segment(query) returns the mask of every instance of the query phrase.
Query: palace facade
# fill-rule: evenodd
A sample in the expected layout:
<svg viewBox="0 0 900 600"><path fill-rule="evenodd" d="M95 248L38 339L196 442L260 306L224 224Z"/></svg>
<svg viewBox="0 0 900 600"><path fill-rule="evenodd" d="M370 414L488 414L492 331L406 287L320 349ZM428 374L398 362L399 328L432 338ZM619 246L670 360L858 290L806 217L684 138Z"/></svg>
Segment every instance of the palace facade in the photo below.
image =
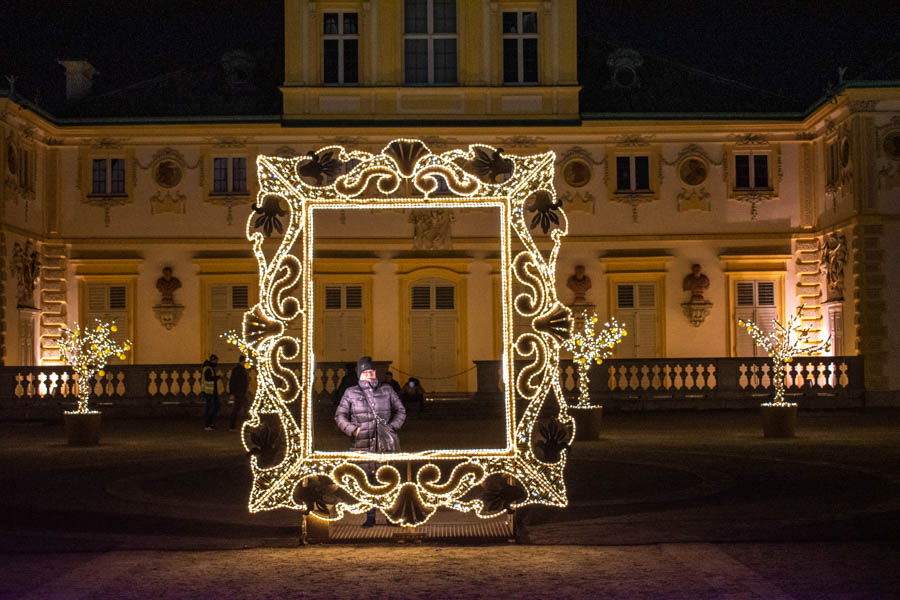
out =
<svg viewBox="0 0 900 600"><path fill-rule="evenodd" d="M257 194L256 156L304 156L331 145L377 153L395 138L419 138L435 153L482 143L515 155L556 152L556 189L570 224L557 269L560 300L576 308L621 320L631 332L618 358L741 357L758 353L736 321L783 319L801 307L816 342L832 336L834 356L863 356L868 403L900 403L900 353L895 352L900 327L900 86L886 70L874 80L850 81L817 104L806 107L625 48L587 44L580 54L575 0L470 2L461 0L351 1L285 0L284 82L279 89L259 79L260 61L252 52L228 52L217 63L197 65L115 91L92 93L93 67L86 61L64 61L69 104L53 113L10 90L0 100L0 249L0 350L4 366L58 365L59 327L98 318L117 321L120 335L134 341L128 364L199 364L213 351L229 363L238 352L221 338L257 300L257 270L244 232ZM348 361L367 353L425 381L431 389L475 391L475 362L500 359L497 229L490 210L332 211L317 230L316 291L322 335L316 337L316 357L325 362Z"/></svg>

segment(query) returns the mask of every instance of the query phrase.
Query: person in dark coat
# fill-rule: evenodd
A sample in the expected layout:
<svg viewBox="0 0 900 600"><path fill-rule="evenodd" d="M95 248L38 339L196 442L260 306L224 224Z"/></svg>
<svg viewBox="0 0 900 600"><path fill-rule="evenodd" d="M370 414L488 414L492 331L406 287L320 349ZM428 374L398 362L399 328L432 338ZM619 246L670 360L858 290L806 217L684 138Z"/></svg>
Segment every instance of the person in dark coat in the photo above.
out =
<svg viewBox="0 0 900 600"><path fill-rule="evenodd" d="M417 414L421 415L424 409L425 403L425 391L418 379L411 376L402 389L403 391L403 400L405 404L411 408L413 404L417 404L419 409Z"/></svg>
<svg viewBox="0 0 900 600"><path fill-rule="evenodd" d="M229 381L229 393L233 402L233 405L230 422L230 430L235 431L238 417L244 414L247 403L247 395L249 384L249 376L246 361L246 356L241 353L238 363L231 371Z"/></svg>
<svg viewBox="0 0 900 600"><path fill-rule="evenodd" d="M218 358L215 354L211 354L209 358L203 364L201 368L201 396L204 401L204 429L210 431L215 429L215 421L219 411L218 385L219 375L217 375L216 370L218 363Z"/></svg>
<svg viewBox="0 0 900 600"><path fill-rule="evenodd" d="M405 421L406 411L396 392L388 385L379 385L371 357L365 356L358 360L356 370L359 383L344 392L335 413L335 421L340 430L352 439L351 450L377 452L377 431L376 414L394 430L398 430ZM368 511L364 527L372 527L375 523L376 513L374 508Z"/></svg>

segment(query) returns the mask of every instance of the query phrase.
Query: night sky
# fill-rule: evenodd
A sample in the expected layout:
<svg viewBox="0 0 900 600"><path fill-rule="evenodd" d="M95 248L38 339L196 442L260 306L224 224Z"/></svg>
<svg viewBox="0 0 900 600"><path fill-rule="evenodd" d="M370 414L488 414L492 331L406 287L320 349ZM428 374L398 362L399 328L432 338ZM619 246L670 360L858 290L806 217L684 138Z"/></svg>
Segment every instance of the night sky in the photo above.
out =
<svg viewBox="0 0 900 600"><path fill-rule="evenodd" d="M880 62L900 52L900 9L895 1L831 2L790 2L767 0L744 2L697 0L690 3L614 0L579 3L580 45L602 44L621 46L790 98L808 106L822 95L828 83L837 81L837 66L848 66L847 79L859 78ZM0 75L17 74L19 92L30 97L39 89L44 105L59 100L63 80L58 58L84 58L100 70L97 90L109 90L220 56L226 48L249 49L281 70L283 41L283 2L271 0L238 1L234 0L165 2L157 0L139 2L113 1L6 0L0 6Z"/></svg>

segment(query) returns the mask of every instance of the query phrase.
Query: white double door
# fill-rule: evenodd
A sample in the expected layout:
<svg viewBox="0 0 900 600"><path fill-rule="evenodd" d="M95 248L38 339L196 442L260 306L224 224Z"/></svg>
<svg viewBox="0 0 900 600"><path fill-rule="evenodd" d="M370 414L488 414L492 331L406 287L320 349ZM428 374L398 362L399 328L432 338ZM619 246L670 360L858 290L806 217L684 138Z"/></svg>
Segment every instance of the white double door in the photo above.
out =
<svg viewBox="0 0 900 600"><path fill-rule="evenodd" d="M458 380L456 376L458 347L457 330L458 323L456 289L453 283L442 279L427 279L413 283L410 290L409 331L410 370L412 375L419 378L427 392L442 392L457 391Z"/></svg>

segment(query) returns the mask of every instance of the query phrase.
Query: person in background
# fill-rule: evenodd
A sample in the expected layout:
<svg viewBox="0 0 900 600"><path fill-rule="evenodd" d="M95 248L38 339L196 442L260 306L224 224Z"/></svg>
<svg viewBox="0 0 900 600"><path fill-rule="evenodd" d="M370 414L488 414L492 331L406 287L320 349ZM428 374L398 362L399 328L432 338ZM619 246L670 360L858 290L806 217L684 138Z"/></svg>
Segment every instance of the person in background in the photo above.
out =
<svg viewBox="0 0 900 600"><path fill-rule="evenodd" d="M390 386L395 392L398 396L402 398L402 389L398 382L394 379L392 373L388 370L386 374L385 384Z"/></svg>
<svg viewBox="0 0 900 600"><path fill-rule="evenodd" d="M402 397L406 405L411 407L412 404L418 404L418 414L421 415L424 409L425 401L425 391L416 377L410 377L402 389L403 392Z"/></svg>
<svg viewBox="0 0 900 600"><path fill-rule="evenodd" d="M212 353L209 358L203 363L201 370L201 395L204 400L204 429L208 431L215 429L215 421L219 411L218 386L218 381L220 377L216 374L216 369L218 362L218 356Z"/></svg>
<svg viewBox="0 0 900 600"><path fill-rule="evenodd" d="M335 390L332 398L334 406L337 406L342 398L345 391L353 386L357 385L358 381L356 373L356 366L352 363L347 363L344 368L345 372L338 386Z"/></svg>
<svg viewBox="0 0 900 600"><path fill-rule="evenodd" d="M233 405L230 422L230 431L235 431L238 417L244 415L247 403L247 395L249 384L249 374L245 355L241 354L237 364L231 371L229 381L229 392Z"/></svg>
<svg viewBox="0 0 900 600"><path fill-rule="evenodd" d="M353 440L351 450L375 453L378 448L378 424L379 420L395 431L404 424L406 412L404 406L390 385L379 385L371 357L365 356L358 360L356 370L359 383L345 391L335 412L334 418L339 429ZM376 524L376 508L367 511L367 518L361 527L368 528ZM370 477L374 474L374 466L368 465L366 469Z"/></svg>

